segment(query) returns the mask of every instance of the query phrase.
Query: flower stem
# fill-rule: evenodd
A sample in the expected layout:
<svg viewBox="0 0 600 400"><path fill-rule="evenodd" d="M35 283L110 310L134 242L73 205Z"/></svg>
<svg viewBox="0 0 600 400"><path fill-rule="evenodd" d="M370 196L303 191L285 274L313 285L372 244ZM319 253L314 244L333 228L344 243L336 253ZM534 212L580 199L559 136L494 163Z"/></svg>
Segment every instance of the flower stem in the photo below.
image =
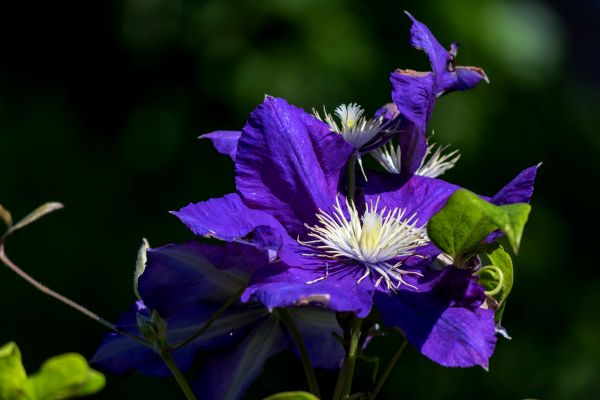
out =
<svg viewBox="0 0 600 400"><path fill-rule="evenodd" d="M152 347L152 344L146 339L122 330L113 324L74 301L49 288L36 280L19 267L9 258L5 252L4 237L0 242L0 260L10 269L27 282L43 293L53 298L74 309L101 324L111 330L117 333L127 337L145 346Z"/></svg>
<svg viewBox="0 0 600 400"><path fill-rule="evenodd" d="M303 339L288 310L287 309L279 308L277 312L281 320L286 327L293 339L300 355L310 391L313 394L317 397L320 397L318 383L316 377L316 375Z"/></svg>
<svg viewBox="0 0 600 400"><path fill-rule="evenodd" d="M176 364L170 353L167 349L159 351L159 353L164 362L167 366L176 380L187 400L197 400L193 392L186 379Z"/></svg>
<svg viewBox="0 0 600 400"><path fill-rule="evenodd" d="M407 345L407 340L403 336L403 340L400 346L388 364L382 375L376 385L373 391L369 396L369 400L374 400L379 393L386 381L397 362Z"/></svg>
<svg viewBox="0 0 600 400"><path fill-rule="evenodd" d="M184 346L188 344L193 341L209 329L213 322L234 303L238 300L245 289L245 286L240 289L223 304L211 317L206 320L202 326L198 331L188 338L174 345L170 346L170 350L175 350Z"/></svg>
<svg viewBox="0 0 600 400"><path fill-rule="evenodd" d="M357 157L354 153L350 158L348 162L346 171L347 187L347 196L349 200L354 201L356 188L356 163Z"/></svg>
<svg viewBox="0 0 600 400"><path fill-rule="evenodd" d="M352 334L349 348L341 368L340 373L334 394L334 400L345 400L349 397L352 386L352 382L357 358L361 332L362 319L354 317L352 323Z"/></svg>

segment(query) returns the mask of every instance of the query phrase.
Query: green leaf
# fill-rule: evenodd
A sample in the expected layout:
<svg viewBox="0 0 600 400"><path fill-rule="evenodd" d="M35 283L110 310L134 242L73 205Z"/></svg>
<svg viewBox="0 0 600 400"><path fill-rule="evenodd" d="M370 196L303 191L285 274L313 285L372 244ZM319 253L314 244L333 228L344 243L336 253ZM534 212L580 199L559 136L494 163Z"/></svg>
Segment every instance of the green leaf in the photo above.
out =
<svg viewBox="0 0 600 400"><path fill-rule="evenodd" d="M498 229L505 233L515 253L518 251L524 227L530 211L530 205L524 203L496 206L482 199L475 194L464 189L459 189L451 196L445 206L431 218L428 224L428 236L439 248L453 257L455 261L462 261L464 257L472 255L480 244L489 234Z"/></svg>
<svg viewBox="0 0 600 400"><path fill-rule="evenodd" d="M268 397L263 400L319 400L317 397L310 393L306 392L296 391L298 392L284 392L275 394Z"/></svg>
<svg viewBox="0 0 600 400"><path fill-rule="evenodd" d="M9 230L11 228L13 223L11 213L1 205L0 206L0 219L2 219L6 225Z"/></svg>
<svg viewBox="0 0 600 400"><path fill-rule="evenodd" d="M150 247L148 241L143 237L142 243L138 251L135 270L134 273L134 291L137 297L137 298L141 300L141 296L138 289L138 282L139 278L143 273L145 269L146 265L147 257L147 251Z"/></svg>
<svg viewBox="0 0 600 400"><path fill-rule="evenodd" d="M5 400L23 400L32 399L27 395L26 382L27 378L25 370L22 364L21 355L18 347L13 341L0 348L0 399Z"/></svg>
<svg viewBox="0 0 600 400"><path fill-rule="evenodd" d="M10 228L10 231L13 232L28 225L49 213L63 208L64 207L61 203L55 202L50 202L44 204L33 211L21 220L16 224Z"/></svg>
<svg viewBox="0 0 600 400"><path fill-rule="evenodd" d="M500 323L504 309L506 300L512 289L514 280L513 264L510 256L500 245L486 255L491 262L491 266L486 266L476 272L480 277L479 282L494 298L498 303L499 307L496 313L496 320Z"/></svg>
<svg viewBox="0 0 600 400"><path fill-rule="evenodd" d="M28 384L35 395L37 400L59 400L89 395L100 391L105 385L105 378L103 374L90 368L85 358L79 354L73 353L68 353L50 358L42 364L40 371L33 375L28 380Z"/></svg>

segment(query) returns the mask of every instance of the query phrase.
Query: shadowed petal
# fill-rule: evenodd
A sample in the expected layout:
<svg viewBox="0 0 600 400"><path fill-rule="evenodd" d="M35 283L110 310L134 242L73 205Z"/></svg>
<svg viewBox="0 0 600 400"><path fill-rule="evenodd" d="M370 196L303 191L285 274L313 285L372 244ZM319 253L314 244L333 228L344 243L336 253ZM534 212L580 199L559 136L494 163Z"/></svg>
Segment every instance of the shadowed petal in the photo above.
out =
<svg viewBox="0 0 600 400"><path fill-rule="evenodd" d="M209 400L234 400L239 399L252 383L261 373L268 358L284 350L288 345L288 339L278 318L272 316L267 318L244 337L244 339L234 346L226 350L216 351L202 363L196 379L193 384L193 389L199 398Z"/></svg>
<svg viewBox="0 0 600 400"><path fill-rule="evenodd" d="M167 317L179 309L187 305L202 302L213 302L219 305L225 302L238 291L246 285L251 275L255 270L269 264L265 253L250 246L238 244L229 244L225 246L191 242L186 244L169 245L154 249L148 251L147 267L139 279L139 290L149 308L158 310L162 317Z"/></svg>
<svg viewBox="0 0 600 400"><path fill-rule="evenodd" d="M227 155L235 162L238 142L242 131L227 131L221 130L208 133L200 136L203 140L205 138L211 140L213 145L217 151L221 154Z"/></svg>
<svg viewBox="0 0 600 400"><path fill-rule="evenodd" d="M319 208L324 209L331 207L338 191L340 174L354 149L344 141L342 137L330 131L327 125L298 108L290 105L284 100L267 96L263 103L252 112L239 140L236 161L236 187L245 204L254 209L266 211L277 218L293 238L303 230L304 223L313 224L317 221L315 215Z"/></svg>
<svg viewBox="0 0 600 400"><path fill-rule="evenodd" d="M198 351L226 347L242 339L255 322L266 315L264 308L246 306L235 309L225 313L212 324L208 330L186 346L172 352L173 357L179 368L185 371L191 367ZM90 362L115 374L121 374L134 370L146 375L159 376L169 376L170 372L162 360L153 349L140 344L128 338L115 333L106 334L101 344ZM194 304L167 318L169 343L174 344L187 339L200 330L204 323L215 311L216 307L211 304ZM131 310L123 314L117 323L118 327L128 332L141 336L138 330L136 322L136 314L148 310L139 302Z"/></svg>
<svg viewBox="0 0 600 400"><path fill-rule="evenodd" d="M344 355L344 349L340 343L333 334L334 332L341 336L342 332L334 312L314 307L298 307L289 309L290 314L301 334L310 357L313 366L317 368L334 369L340 368ZM298 355L295 344L294 347L294 352Z"/></svg>

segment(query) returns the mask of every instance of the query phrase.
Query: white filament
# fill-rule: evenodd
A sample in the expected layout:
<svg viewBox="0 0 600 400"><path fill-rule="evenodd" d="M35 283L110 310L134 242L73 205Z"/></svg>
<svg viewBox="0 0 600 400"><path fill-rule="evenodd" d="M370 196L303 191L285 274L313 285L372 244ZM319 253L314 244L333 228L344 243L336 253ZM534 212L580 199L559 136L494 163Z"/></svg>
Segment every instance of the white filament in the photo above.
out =
<svg viewBox="0 0 600 400"><path fill-rule="evenodd" d="M366 270L357 282L357 284L372 274L377 277L376 286L384 282L388 290L395 290L402 284L407 284L403 279L403 274L410 274L421 275L417 272L400 269L402 261L397 262L397 258L405 258L414 254L415 249L429 242L424 227L417 227L416 213L405 219L406 209L395 208L387 211L385 207L378 211L379 198L375 203L366 203L365 210L361 218L353 202L346 201L346 206L349 217L348 221L338 199L331 215L321 211L317 214L318 224L314 226L305 225L310 230L308 234L313 240L301 243L312 248L316 252L305 255L321 257L342 262L354 261L363 265Z"/></svg>

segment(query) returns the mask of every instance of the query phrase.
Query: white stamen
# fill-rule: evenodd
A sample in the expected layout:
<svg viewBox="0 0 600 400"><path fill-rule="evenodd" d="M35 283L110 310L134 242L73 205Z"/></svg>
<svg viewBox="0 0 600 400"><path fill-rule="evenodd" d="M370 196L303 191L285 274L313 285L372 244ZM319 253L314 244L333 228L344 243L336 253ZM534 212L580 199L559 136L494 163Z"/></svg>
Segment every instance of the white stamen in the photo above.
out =
<svg viewBox="0 0 600 400"><path fill-rule="evenodd" d="M439 146L434 143L429 145L421 163L414 175L424 176L434 178L439 176L455 166L460 157L458 149L446 154L442 154L449 146ZM385 145L370 152L385 170L393 174L401 174L401 168L402 153L399 145L395 147L390 141Z"/></svg>
<svg viewBox="0 0 600 400"><path fill-rule="evenodd" d="M371 153L376 160L380 163L385 170L393 174L401 174L401 150L399 144L394 150L394 146L391 141L382 146L382 147L376 149Z"/></svg>
<svg viewBox="0 0 600 400"><path fill-rule="evenodd" d="M376 286L384 282L388 290L396 290L402 283L411 286L403 280L403 275L408 274L420 275L420 273L401 269L402 261L396 260L414 255L415 248L425 245L429 242L424 227L417 227L418 220L415 213L405 219L406 209L395 208L387 211L385 207L378 211L379 198L375 203L371 202L365 205L365 211L361 218L353 202L346 201L346 207L349 218L348 220L338 198L332 214L321 211L316 216L319 223L314 226L305 225L309 231L308 236L314 239L306 242L298 241L315 251L304 255L314 256L337 261L342 265L349 262L357 262L363 265L365 269L364 274L358 279L357 284L371 275L377 276ZM330 273L327 267L326 276Z"/></svg>
<svg viewBox="0 0 600 400"><path fill-rule="evenodd" d="M331 130L343 136L344 139L358 149L362 147L374 138L381 132L388 128L388 122L385 121L383 116L367 119L364 115L364 111L357 103L352 103L347 105L343 104L337 107L334 111L339 123L335 120L333 116L324 109L324 115L323 119L318 112L313 109L314 116L320 120L328 124Z"/></svg>
<svg viewBox="0 0 600 400"><path fill-rule="evenodd" d="M443 174L448 170L454 167L460 157L458 149L446 154L442 153L450 146L439 146L434 143L428 146L427 151L419 167L415 173L417 175L434 178Z"/></svg>

